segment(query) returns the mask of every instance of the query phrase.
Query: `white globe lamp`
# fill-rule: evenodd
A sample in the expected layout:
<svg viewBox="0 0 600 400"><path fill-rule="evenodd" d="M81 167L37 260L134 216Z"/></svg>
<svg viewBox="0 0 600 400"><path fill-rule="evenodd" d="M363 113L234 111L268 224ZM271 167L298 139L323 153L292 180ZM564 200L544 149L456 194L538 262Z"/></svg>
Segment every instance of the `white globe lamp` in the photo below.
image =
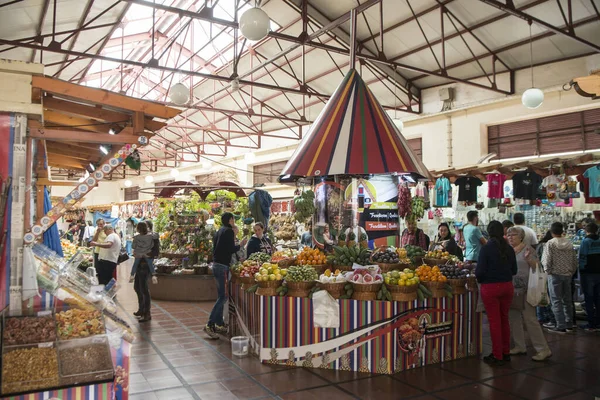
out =
<svg viewBox="0 0 600 400"><path fill-rule="evenodd" d="M250 41L259 41L268 35L270 28L270 20L268 15L261 8L249 8L240 18L239 23L239 27L243 36Z"/></svg>
<svg viewBox="0 0 600 400"><path fill-rule="evenodd" d="M145 177L145 181L146 183L150 183L154 182L154 180L153 176L150 175Z"/></svg>
<svg viewBox="0 0 600 400"><path fill-rule="evenodd" d="M396 119L392 121L394 122L394 123L400 132L402 132L404 128L404 124L403 124L402 120Z"/></svg>
<svg viewBox="0 0 600 400"><path fill-rule="evenodd" d="M177 83L171 87L169 93L169 97L174 104L179 105L184 105L188 102L189 98L189 89L185 85L181 83Z"/></svg>
<svg viewBox="0 0 600 400"><path fill-rule="evenodd" d="M179 173L178 169L174 168L175 169L171 169L170 173L171 177L176 178L180 175L180 171Z"/></svg>
<svg viewBox="0 0 600 400"><path fill-rule="evenodd" d="M530 88L525 91L522 96L522 104L526 107L530 109L536 109L541 106L544 100L544 95L543 91L537 88Z"/></svg>
<svg viewBox="0 0 600 400"><path fill-rule="evenodd" d="M132 182L131 180L125 180L124 182L124 186L127 187L131 187L133 183Z"/></svg>

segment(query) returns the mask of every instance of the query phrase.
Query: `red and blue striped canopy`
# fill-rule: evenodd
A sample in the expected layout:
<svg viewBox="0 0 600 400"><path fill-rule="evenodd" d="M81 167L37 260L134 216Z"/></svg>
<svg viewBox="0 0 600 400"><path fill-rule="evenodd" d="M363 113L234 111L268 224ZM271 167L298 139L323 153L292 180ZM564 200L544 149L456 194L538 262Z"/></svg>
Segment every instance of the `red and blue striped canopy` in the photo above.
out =
<svg viewBox="0 0 600 400"><path fill-rule="evenodd" d="M287 180L291 178L339 175L353 175L407 173L414 173L425 177L429 176L427 169L415 155L391 119L366 85L356 70L352 69L347 74L303 139L294 154L281 173L280 180Z"/></svg>

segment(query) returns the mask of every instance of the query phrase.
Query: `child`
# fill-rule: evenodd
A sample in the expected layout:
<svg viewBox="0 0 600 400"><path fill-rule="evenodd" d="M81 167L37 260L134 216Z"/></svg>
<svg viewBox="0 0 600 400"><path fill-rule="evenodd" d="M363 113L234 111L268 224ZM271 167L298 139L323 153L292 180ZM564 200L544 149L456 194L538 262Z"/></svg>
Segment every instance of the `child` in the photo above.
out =
<svg viewBox="0 0 600 400"><path fill-rule="evenodd" d="M133 283L136 272L140 264L142 259L144 259L148 265L151 274L154 274L153 258L150 257L154 246L154 239L152 235L148 233L148 225L142 221L137 224L136 230L139 233L133 237L132 248L135 260L131 272L130 283Z"/></svg>

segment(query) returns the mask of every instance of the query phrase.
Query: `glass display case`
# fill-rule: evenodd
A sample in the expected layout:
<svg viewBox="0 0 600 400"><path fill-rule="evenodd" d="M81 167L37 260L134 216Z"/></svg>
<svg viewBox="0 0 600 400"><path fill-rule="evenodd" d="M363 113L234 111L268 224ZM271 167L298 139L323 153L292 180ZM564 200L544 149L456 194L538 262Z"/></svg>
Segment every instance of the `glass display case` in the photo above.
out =
<svg viewBox="0 0 600 400"><path fill-rule="evenodd" d="M87 384L107 381L111 381L114 377L114 370L108 338L104 335L100 335L87 338L62 341L58 343L58 353L60 380L60 384L64 386L76 386L82 384Z"/></svg>
<svg viewBox="0 0 600 400"><path fill-rule="evenodd" d="M2 395L14 394L34 391L38 391L44 389L59 387L58 359L56 342L50 342L33 345L5 346L2 350Z"/></svg>

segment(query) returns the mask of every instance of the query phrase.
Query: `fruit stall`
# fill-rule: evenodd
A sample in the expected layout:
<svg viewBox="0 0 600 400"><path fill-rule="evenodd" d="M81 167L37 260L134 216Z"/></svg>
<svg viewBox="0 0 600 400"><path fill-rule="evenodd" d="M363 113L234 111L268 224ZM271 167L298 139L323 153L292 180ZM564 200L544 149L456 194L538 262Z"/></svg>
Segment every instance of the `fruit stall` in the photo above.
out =
<svg viewBox="0 0 600 400"><path fill-rule="evenodd" d="M482 351L482 319L476 308L478 293L474 289L473 265L463 264L441 252L429 254L415 245L399 248L400 221L422 219L425 205L419 197L408 199L400 194L429 174L356 71L350 70L281 173L279 181L293 183L299 188L301 200L294 201L300 213L294 216L299 223L312 221L313 249L306 248L296 255L277 259L250 259L232 268L230 333L249 337L251 350L263 363L388 374L404 370L476 355Z"/></svg>

